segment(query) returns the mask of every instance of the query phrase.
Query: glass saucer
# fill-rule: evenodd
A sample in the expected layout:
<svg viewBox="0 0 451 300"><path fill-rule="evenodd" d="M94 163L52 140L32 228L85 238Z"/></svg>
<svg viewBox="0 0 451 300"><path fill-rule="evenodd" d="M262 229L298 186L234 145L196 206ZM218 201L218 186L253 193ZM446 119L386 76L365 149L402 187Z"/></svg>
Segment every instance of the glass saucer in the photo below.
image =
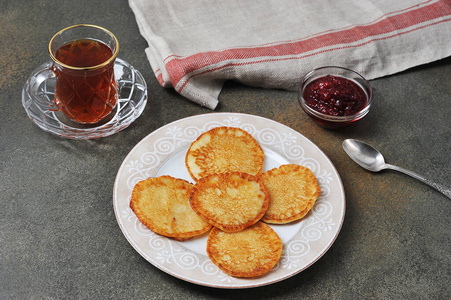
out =
<svg viewBox="0 0 451 300"><path fill-rule="evenodd" d="M69 119L62 113L55 110L55 105L53 102L55 90L55 77L43 79L41 77L44 70L51 68L52 62L47 62L38 67L30 76L24 86L22 92L22 104L31 120L39 127L45 131L52 133L61 137L73 139L90 139L108 136L118 132L126 128L142 114L147 102L147 85L142 75L135 68L125 61L117 58L114 66L115 76L118 86L118 92L119 96L118 103L115 109L108 118L98 123L89 125L75 123Z"/></svg>

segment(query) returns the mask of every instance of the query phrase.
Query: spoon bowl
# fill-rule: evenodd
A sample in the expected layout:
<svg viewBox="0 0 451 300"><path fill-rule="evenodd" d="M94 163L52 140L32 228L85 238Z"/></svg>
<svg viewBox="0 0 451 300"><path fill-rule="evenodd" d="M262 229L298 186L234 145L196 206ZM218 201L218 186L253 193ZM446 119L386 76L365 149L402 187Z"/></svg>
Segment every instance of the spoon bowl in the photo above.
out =
<svg viewBox="0 0 451 300"><path fill-rule="evenodd" d="M362 167L370 171L374 172L378 172L382 170L387 169L395 170L410 176L434 188L445 195L449 198L451 198L451 189L431 181L418 174L400 167L393 165L385 163L383 155L376 149L370 145L364 142L358 140L352 139L345 139L342 144L344 151L358 164Z"/></svg>
<svg viewBox="0 0 451 300"><path fill-rule="evenodd" d="M384 158L380 152L368 144L358 140L348 139L343 142L343 147L345 152L358 164L362 167L370 171L377 172L382 171L385 167L385 162Z"/></svg>

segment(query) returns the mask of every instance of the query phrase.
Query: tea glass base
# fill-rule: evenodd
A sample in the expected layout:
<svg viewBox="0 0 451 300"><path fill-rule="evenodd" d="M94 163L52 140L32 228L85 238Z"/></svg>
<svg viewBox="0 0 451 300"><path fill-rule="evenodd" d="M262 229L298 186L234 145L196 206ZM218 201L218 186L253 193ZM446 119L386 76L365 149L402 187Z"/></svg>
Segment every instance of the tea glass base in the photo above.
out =
<svg viewBox="0 0 451 300"><path fill-rule="evenodd" d="M72 121L60 111L55 111L53 102L55 90L55 78L50 78L39 81L39 77L43 70L49 69L52 65L52 62L47 62L38 67L29 77L22 90L22 104L31 120L39 127L45 131L52 133L61 137L73 139L90 139L108 136L118 132L126 128L142 114L147 102L147 84L139 71L125 61L117 58L114 66L115 76L118 86L118 93L119 97L117 105L110 115L105 119L95 124L79 124Z"/></svg>

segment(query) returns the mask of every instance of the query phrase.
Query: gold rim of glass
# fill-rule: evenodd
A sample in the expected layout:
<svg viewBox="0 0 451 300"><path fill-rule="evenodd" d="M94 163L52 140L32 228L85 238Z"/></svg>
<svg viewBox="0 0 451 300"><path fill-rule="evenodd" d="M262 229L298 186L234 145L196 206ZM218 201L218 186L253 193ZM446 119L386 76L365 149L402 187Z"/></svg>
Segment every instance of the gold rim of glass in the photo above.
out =
<svg viewBox="0 0 451 300"><path fill-rule="evenodd" d="M118 53L119 49L119 43L115 35L110 31L100 26L88 24L77 24L79 25L75 25L67 27L57 32L51 39L48 46L48 50L52 60L56 63L66 68L68 68L74 70L91 70L101 68L107 65L113 61L116 57ZM87 67L76 67L65 64L58 60L54 55L51 48L52 43L55 38L64 31L76 27L91 27L99 29L106 32L107 33L111 36L112 36L116 44L115 50L113 54L109 59L102 63L98 65Z"/></svg>

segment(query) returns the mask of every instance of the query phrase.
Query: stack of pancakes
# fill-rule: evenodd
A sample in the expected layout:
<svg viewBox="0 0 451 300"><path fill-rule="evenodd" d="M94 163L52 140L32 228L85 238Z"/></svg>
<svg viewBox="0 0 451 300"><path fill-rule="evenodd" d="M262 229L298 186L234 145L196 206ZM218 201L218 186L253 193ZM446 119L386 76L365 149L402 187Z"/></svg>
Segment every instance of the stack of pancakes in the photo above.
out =
<svg viewBox="0 0 451 300"><path fill-rule="evenodd" d="M225 272L236 277L253 277L262 275L271 270L278 261L282 253L282 241L272 228L264 223L284 224L298 220L305 216L312 207L321 192L313 173L307 168L293 164L287 164L263 173L264 153L258 142L244 130L232 127L217 127L202 134L192 143L186 154L185 165L190 175L196 183L192 184L182 179L165 176L143 180L134 187L130 206L142 223L156 233L182 241L210 231L207 243L207 253L212 262Z"/></svg>

